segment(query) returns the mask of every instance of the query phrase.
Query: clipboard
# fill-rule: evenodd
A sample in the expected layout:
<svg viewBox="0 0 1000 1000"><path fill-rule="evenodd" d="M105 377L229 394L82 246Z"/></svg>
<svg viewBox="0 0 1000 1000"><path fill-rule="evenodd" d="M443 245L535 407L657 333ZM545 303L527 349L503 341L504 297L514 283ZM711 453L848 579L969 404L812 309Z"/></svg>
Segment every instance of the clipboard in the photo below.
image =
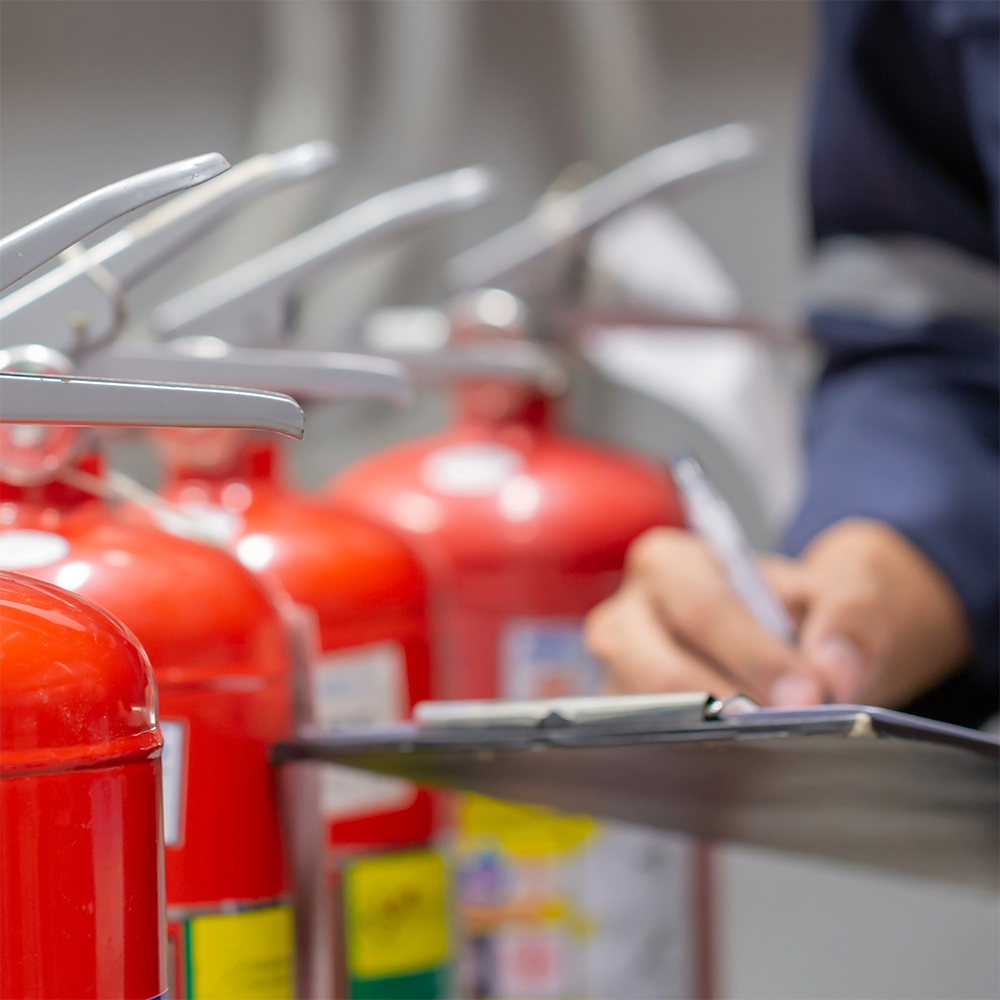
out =
<svg viewBox="0 0 1000 1000"><path fill-rule="evenodd" d="M273 747L273 762L324 761L398 776L426 785L474 791L485 795L682 832L707 840L743 843L990 889L1000 888L1000 737L874 707L838 704L795 710L757 709L744 699L723 704L700 692L691 694L562 699L536 702L437 702L417 707L422 721L328 732L310 731Z"/></svg>

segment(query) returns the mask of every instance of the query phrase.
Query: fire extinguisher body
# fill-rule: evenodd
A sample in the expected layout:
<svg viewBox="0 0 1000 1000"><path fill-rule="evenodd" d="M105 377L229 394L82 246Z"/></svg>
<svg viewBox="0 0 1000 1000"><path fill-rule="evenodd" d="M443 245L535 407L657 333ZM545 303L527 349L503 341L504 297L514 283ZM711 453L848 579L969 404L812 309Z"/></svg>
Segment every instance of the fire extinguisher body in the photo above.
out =
<svg viewBox="0 0 1000 1000"><path fill-rule="evenodd" d="M307 695L311 716L298 721L333 725L351 722L385 722L410 716L414 704L432 696L423 574L414 556L397 536L371 521L288 485L281 471L281 446L277 441L257 439L247 444L222 468L210 470L173 467L159 493L192 518L208 513L226 521L223 530L243 565L274 580L294 602L314 612L320 653L310 665ZM334 802L326 811L325 833L328 847L345 847L415 843L427 838L433 828L429 795L413 790L412 800L395 809L336 809ZM337 669L346 655L362 666L338 685ZM364 672L368 661L376 675L373 679Z"/></svg>
<svg viewBox="0 0 1000 1000"><path fill-rule="evenodd" d="M214 516L243 564L275 581L295 603L309 610L316 625L316 646L309 658L297 720L333 727L352 723L393 721L409 717L415 704L432 696L425 577L416 558L394 531L289 485L282 472L283 450L275 439L250 436L227 461L209 468L184 466L177 444L185 435L168 432L160 436L169 463L161 494L189 517ZM428 792L404 781L369 776L329 765L318 774L321 822L342 979L337 985L338 995L363 996L366 989L416 997L445 996L447 962L444 869L430 846L435 830L434 802ZM365 946L378 929L357 918L351 899L365 879L374 881L367 891L387 893L386 914L427 924L426 945L407 957ZM424 898L426 905L418 911L392 906L392 895Z"/></svg>
<svg viewBox="0 0 1000 1000"><path fill-rule="evenodd" d="M159 693L160 725L164 740L163 770L165 866L171 996L177 997L228 996L280 997L292 995L292 920L280 833L273 772L267 761L267 748L291 728L287 645L281 620L262 582L225 552L120 519L104 502L61 482L35 487L0 485L1 545L14 552L22 572L73 590L119 617L138 638L149 657ZM100 471L99 458L90 454L78 466L92 475Z"/></svg>
<svg viewBox="0 0 1000 1000"><path fill-rule="evenodd" d="M0 958L0 996L145 1000L164 994L166 978L160 778L161 737L156 727L156 695L149 663L134 637L117 621L87 601L44 583L0 573L3 625L0 682Z"/></svg>
<svg viewBox="0 0 1000 1000"><path fill-rule="evenodd" d="M640 459L611 452L557 433L552 425L551 402L535 397L512 419L491 422L466 415L447 431L381 452L349 467L329 484L330 495L346 506L404 532L432 569L444 658L440 698L544 697L587 693L596 683L595 675L571 666L561 670L557 656L544 663L544 651L534 670L519 669L515 663L524 661L523 636L546 624L574 629L593 606L611 594L620 582L627 547L642 531L657 525L681 525L683 515L667 470Z"/></svg>

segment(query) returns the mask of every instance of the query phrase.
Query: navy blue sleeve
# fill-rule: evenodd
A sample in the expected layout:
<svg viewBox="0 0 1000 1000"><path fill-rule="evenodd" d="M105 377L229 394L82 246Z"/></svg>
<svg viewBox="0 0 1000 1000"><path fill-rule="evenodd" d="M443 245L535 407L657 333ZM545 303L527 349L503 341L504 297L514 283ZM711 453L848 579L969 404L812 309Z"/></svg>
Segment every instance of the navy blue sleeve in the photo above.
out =
<svg viewBox="0 0 1000 1000"><path fill-rule="evenodd" d="M807 486L802 506L786 537L785 550L796 555L821 531L845 517L877 518L900 530L943 571L963 603L975 641L974 661L934 697L922 699L916 711L972 725L997 712L1000 653L998 646L1000 581L1000 338L991 324L960 313L900 321L850 306L839 309L828 304L809 318L812 332L827 360L807 417ZM824 6L822 51L813 122L811 172L814 229L819 246L838 237L931 239L986 262L997 259L998 105L1000 101L1000 6L993 0L833 0Z"/></svg>
<svg viewBox="0 0 1000 1000"><path fill-rule="evenodd" d="M1000 341L996 334L959 321L934 323L922 330L923 349L887 346L884 327L861 320L830 315L816 318L817 334L838 345L812 402L807 428L809 467L807 495L786 542L789 552L798 553L821 530L848 517L867 517L887 522L906 536L938 566L953 585L966 610L974 636L977 657L969 669L984 695L996 687L1000 592L1000 467L998 459L998 371L1000 367Z"/></svg>

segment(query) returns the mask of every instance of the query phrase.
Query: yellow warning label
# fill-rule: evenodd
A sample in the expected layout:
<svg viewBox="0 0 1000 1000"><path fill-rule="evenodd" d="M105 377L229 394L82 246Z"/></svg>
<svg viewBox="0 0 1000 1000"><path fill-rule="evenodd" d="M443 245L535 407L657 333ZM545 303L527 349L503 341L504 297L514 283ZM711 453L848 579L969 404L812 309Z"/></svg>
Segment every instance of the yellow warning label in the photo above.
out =
<svg viewBox="0 0 1000 1000"><path fill-rule="evenodd" d="M442 859L432 852L420 851L385 855L356 862L345 873L345 905L348 927L348 959L352 976L367 978L393 976L428 969L444 962L448 947L448 930L446 914L446 875Z"/></svg>
<svg viewBox="0 0 1000 1000"><path fill-rule="evenodd" d="M190 993L192 1000L292 1000L293 915L289 907L278 906L227 914L217 914L195 917L189 921Z"/></svg>
<svg viewBox="0 0 1000 1000"><path fill-rule="evenodd" d="M548 809L504 802L473 794L460 795L458 823L459 835L464 847L468 848L493 842L516 856L564 854L576 850L599 831L598 823L586 816L564 815Z"/></svg>

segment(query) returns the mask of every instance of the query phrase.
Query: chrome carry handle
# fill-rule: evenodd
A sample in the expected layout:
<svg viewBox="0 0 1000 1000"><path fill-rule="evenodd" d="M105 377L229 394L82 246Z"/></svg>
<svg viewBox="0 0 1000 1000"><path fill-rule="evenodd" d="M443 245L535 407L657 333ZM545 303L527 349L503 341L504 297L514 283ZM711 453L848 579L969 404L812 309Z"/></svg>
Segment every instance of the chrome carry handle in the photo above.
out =
<svg viewBox="0 0 1000 1000"><path fill-rule="evenodd" d="M143 382L131 382L72 375L48 375L0 371L0 422L7 423L105 426L248 428L269 431L300 439L304 431L304 415L297 403L286 395L229 387Z"/></svg>
<svg viewBox="0 0 1000 1000"><path fill-rule="evenodd" d="M453 290L490 286L507 286L525 277L528 270L539 258L575 238L584 238L599 225L659 190L695 180L703 180L721 170L744 163L759 152L761 141L759 131L746 123L732 123L705 131L651 150L582 188L540 208L527 218L451 259L445 267L445 283Z"/></svg>
<svg viewBox="0 0 1000 1000"><path fill-rule="evenodd" d="M64 263L0 301L0 342L10 344L42 339L56 348L76 354L97 348L114 337L125 322L125 292L251 199L291 183L303 180L331 167L337 155L333 146L324 140L302 144L275 154L260 154L238 164L222 176L159 207L90 249L74 246L64 253Z"/></svg>
<svg viewBox="0 0 1000 1000"><path fill-rule="evenodd" d="M395 360L363 354L234 347L216 337L189 337L162 344L120 342L80 360L80 370L86 373L100 376L134 379L152 379L211 384L223 383L286 393L300 400L380 399L402 404L411 399L410 380L406 368Z"/></svg>
<svg viewBox="0 0 1000 1000"><path fill-rule="evenodd" d="M289 297L321 269L393 242L420 227L483 204L493 194L496 185L492 174L483 167L469 167L428 178L378 195L159 306L152 314L152 329L162 340L193 335L216 336L235 343L275 344L284 332Z"/></svg>
<svg viewBox="0 0 1000 1000"><path fill-rule="evenodd" d="M156 168L130 177L90 193L31 223L0 241L0 291L6 288L97 229L130 211L163 197L200 184L229 169L229 162L220 153L209 153Z"/></svg>

